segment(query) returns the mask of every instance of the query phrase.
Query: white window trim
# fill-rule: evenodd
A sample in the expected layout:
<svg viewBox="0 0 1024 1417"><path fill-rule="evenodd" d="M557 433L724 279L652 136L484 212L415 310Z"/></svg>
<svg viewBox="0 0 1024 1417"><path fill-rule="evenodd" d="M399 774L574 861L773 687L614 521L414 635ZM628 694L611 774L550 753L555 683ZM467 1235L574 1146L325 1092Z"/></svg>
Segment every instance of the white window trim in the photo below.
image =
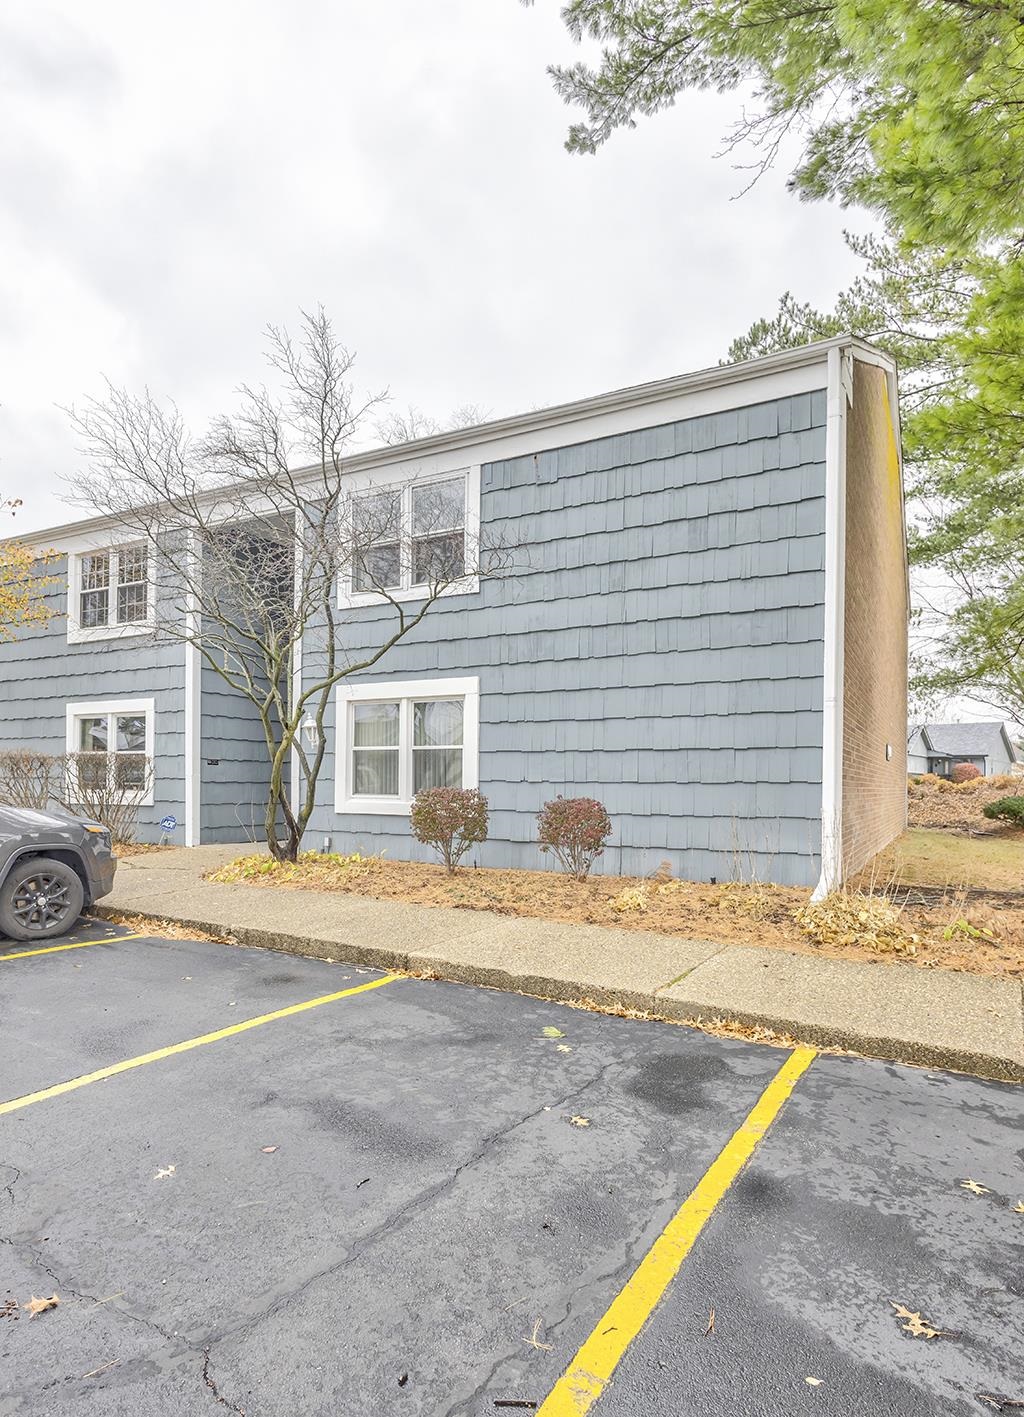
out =
<svg viewBox="0 0 1024 1417"><path fill-rule="evenodd" d="M462 699L464 704L463 723L463 788L476 788L479 784L479 678L471 677L427 680L344 683L338 687L336 699L336 716L335 811L340 814L408 816L411 806L411 744L408 738L399 745L400 783L406 790L396 798L377 798L353 795L351 789L352 705L361 702L392 702L401 700Z"/></svg>
<svg viewBox="0 0 1024 1417"><path fill-rule="evenodd" d="M145 752L150 764L149 791L137 801L139 806L153 806L155 801L155 698L118 699L70 703L66 705L66 752L74 753L80 752L76 730L77 721L82 718L105 716L113 714L144 714L146 721L146 741Z"/></svg>
<svg viewBox="0 0 1024 1417"><path fill-rule="evenodd" d="M427 476L418 466L375 469L371 475L354 476L348 490L352 497L374 492L395 489L403 494L402 531L403 546L411 537L410 516L411 488L452 481L461 475L465 480L465 561L467 566L476 567L479 553L481 466L477 463L432 471ZM423 600L429 595L429 588L421 585L393 590L387 596L375 591L359 592L352 590L352 570L348 567L339 578L338 608L343 610L362 606L387 605L390 601L407 602ZM438 598L478 593L480 583L479 574L473 573L454 580L440 591ZM348 516L345 508L340 515Z"/></svg>
<svg viewBox="0 0 1024 1417"><path fill-rule="evenodd" d="M67 643L74 644L152 634L155 629L155 587L152 549L147 546L147 617L142 621L91 626L82 626L80 622L81 600L82 562L85 556L93 554L107 554L111 557L108 607L116 613L117 595L117 559L120 551L146 544L137 540L114 544L98 545L68 552L68 588Z"/></svg>

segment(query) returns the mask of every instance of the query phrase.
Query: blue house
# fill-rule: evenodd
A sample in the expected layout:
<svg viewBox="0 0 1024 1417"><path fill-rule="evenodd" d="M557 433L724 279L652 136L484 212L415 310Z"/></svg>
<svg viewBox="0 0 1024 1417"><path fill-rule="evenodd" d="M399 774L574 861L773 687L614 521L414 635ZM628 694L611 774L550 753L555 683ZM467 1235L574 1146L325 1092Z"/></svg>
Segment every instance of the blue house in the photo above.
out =
<svg viewBox="0 0 1024 1417"><path fill-rule="evenodd" d="M604 871L645 874L667 859L677 875L701 880L749 877L828 888L895 837L905 824L907 583L894 367L885 355L859 340L841 338L352 456L347 473L353 498L382 491L403 500L402 537L416 543L416 500L425 486L447 508L444 534L451 543L501 525L526 552L512 576L459 580L372 672L342 682L332 700L329 748L307 844L418 858L406 819L415 788L434 782L480 787L490 800L492 836L473 857L482 865L538 868L535 813L554 794L597 796L610 812L615 830ZM153 765L140 813L143 838L159 839L161 818L178 819L172 839L186 844L244 840L262 820L266 754L257 721L189 646L164 639L144 548L122 542L102 518L39 532L37 542L61 551L58 618L0 648L0 749L89 750ZM395 609L355 579L337 586L351 652L380 643L382 623ZM396 597L416 601L416 545L395 552Z"/></svg>

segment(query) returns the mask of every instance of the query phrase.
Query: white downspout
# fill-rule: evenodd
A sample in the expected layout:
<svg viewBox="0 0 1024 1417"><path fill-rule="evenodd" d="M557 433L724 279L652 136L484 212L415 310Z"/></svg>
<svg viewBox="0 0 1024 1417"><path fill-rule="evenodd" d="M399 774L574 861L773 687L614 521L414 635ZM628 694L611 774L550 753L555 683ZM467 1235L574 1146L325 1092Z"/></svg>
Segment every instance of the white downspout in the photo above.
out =
<svg viewBox="0 0 1024 1417"><path fill-rule="evenodd" d="M842 882L842 822L845 594L846 410L852 399L852 351L833 348L828 351L825 488L825 573L823 729L821 815L822 837L821 874L811 900L821 900Z"/></svg>

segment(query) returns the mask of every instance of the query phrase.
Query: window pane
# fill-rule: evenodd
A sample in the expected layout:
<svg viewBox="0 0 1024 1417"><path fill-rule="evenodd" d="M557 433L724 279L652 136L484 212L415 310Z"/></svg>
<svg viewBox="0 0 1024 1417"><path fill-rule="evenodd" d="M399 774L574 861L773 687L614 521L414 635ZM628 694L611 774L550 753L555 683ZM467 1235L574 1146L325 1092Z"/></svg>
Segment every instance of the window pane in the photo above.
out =
<svg viewBox="0 0 1024 1417"><path fill-rule="evenodd" d="M145 715L119 715L116 721L117 729L116 746L119 751L128 751L145 753L146 745L146 720Z"/></svg>
<svg viewBox="0 0 1024 1417"><path fill-rule="evenodd" d="M353 706L354 718L353 742L356 748L397 746L399 741L399 703L358 703Z"/></svg>
<svg viewBox="0 0 1024 1417"><path fill-rule="evenodd" d="M86 790L95 790L104 788L106 784L109 758L105 752L92 752L79 754L75 762L80 787Z"/></svg>
<svg viewBox="0 0 1024 1417"><path fill-rule="evenodd" d="M394 489L388 489L379 492L363 494L353 499L353 528L357 544L364 545L376 542L390 542L401 538L401 493Z"/></svg>
<svg viewBox="0 0 1024 1417"><path fill-rule="evenodd" d="M145 581L147 577L147 551L145 546L120 548L118 559L118 579L120 586Z"/></svg>
<svg viewBox="0 0 1024 1417"><path fill-rule="evenodd" d="M354 564L353 586L356 591L372 591L380 589L393 589L401 587L401 561L400 548L398 543L368 548L359 553Z"/></svg>
<svg viewBox="0 0 1024 1417"><path fill-rule="evenodd" d="M460 478L442 483L431 483L413 487L413 535L442 531L451 531L464 528L465 480Z"/></svg>
<svg viewBox="0 0 1024 1417"><path fill-rule="evenodd" d="M110 560L108 552L83 555L81 563L81 587L82 591L105 589L109 583L110 569Z"/></svg>
<svg viewBox="0 0 1024 1417"><path fill-rule="evenodd" d="M147 613L147 586L143 583L119 586L117 594L117 619L119 623L137 623L145 620Z"/></svg>
<svg viewBox="0 0 1024 1417"><path fill-rule="evenodd" d="M354 748L353 753L353 796L386 796L397 797L399 782L399 754L397 748Z"/></svg>
<svg viewBox="0 0 1024 1417"><path fill-rule="evenodd" d="M464 533L460 532L415 540L413 546L413 585L445 584L461 577L465 569L464 546Z"/></svg>
<svg viewBox="0 0 1024 1417"><path fill-rule="evenodd" d="M413 755L414 779L414 793L432 787L451 787L462 788L462 765L463 755L462 748L414 748Z"/></svg>
<svg viewBox="0 0 1024 1417"><path fill-rule="evenodd" d="M80 623L83 628L108 624L108 593L106 589L82 592L80 607Z"/></svg>
<svg viewBox="0 0 1024 1417"><path fill-rule="evenodd" d="M83 718L79 720L79 749L84 752L104 752L108 745L108 725L106 716Z"/></svg>
<svg viewBox="0 0 1024 1417"><path fill-rule="evenodd" d="M128 753L119 753L114 756L114 776L117 787L131 789L142 789L146 786L147 772L147 761L144 754Z"/></svg>
<svg viewBox="0 0 1024 1417"><path fill-rule="evenodd" d="M414 704L414 746L446 746L461 745L463 741L463 702L459 700L449 701L431 701Z"/></svg>

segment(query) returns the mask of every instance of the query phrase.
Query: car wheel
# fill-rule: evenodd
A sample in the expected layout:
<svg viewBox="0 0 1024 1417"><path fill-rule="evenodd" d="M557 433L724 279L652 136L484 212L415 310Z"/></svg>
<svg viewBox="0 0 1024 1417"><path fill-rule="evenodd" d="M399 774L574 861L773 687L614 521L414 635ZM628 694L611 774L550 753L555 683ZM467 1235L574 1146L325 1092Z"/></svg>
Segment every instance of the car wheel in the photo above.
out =
<svg viewBox="0 0 1024 1417"><path fill-rule="evenodd" d="M72 868L59 860L43 857L34 857L15 864L0 888L0 933L17 940L47 939L65 932L78 920L84 904L84 890L80 879Z"/></svg>

